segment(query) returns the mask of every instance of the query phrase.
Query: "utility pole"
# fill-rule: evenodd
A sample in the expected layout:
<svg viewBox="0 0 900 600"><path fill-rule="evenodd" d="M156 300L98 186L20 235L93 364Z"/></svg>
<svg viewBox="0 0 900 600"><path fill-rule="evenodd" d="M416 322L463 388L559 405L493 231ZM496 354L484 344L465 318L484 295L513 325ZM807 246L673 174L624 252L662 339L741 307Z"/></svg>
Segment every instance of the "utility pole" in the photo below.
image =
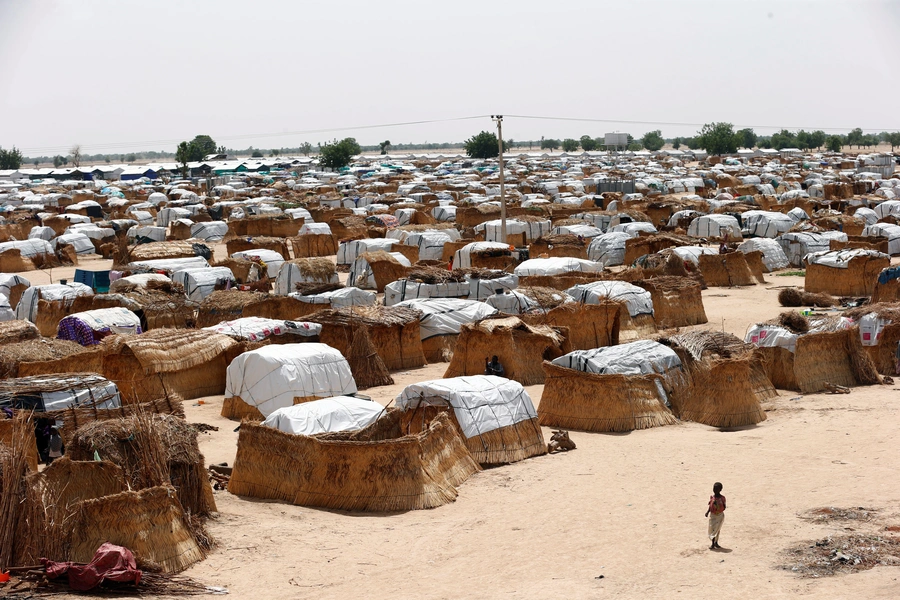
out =
<svg viewBox="0 0 900 600"><path fill-rule="evenodd" d="M501 242L507 243L507 223L504 168L503 147L502 124L503 115L492 115L492 119L497 123L498 133L499 157L500 194L501 206Z"/></svg>

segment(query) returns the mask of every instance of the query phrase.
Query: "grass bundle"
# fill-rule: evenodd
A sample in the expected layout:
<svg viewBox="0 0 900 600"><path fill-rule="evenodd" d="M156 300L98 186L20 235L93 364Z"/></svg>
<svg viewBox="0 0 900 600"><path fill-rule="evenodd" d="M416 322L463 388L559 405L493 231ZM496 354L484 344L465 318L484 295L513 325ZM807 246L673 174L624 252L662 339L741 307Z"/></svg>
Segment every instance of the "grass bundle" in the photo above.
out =
<svg viewBox="0 0 900 600"><path fill-rule="evenodd" d="M28 320L13 320L11 321L0 322L0 347L4 347L9 344L17 343L40 338L40 334L36 326Z"/></svg>
<svg viewBox="0 0 900 600"><path fill-rule="evenodd" d="M655 322L658 328L674 328L707 323L708 319L703 304L701 292L701 286L695 279L687 277L665 276L634 282L640 287L650 292L653 305Z"/></svg>
<svg viewBox="0 0 900 600"><path fill-rule="evenodd" d="M431 267L414 265L409 272L407 277L409 280L429 284L438 284L454 282L465 282L465 273L460 270L450 271L446 269L438 267Z"/></svg>
<svg viewBox="0 0 900 600"><path fill-rule="evenodd" d="M21 342L0 345L0 378L9 378L19 376L23 366L29 363L43 363L69 357L73 357L86 352L85 348L76 342L44 338L39 338ZM36 374L32 371L27 374Z"/></svg>
<svg viewBox="0 0 900 600"><path fill-rule="evenodd" d="M811 306L824 308L838 306L838 300L834 297L828 294L822 293L812 293L801 290L798 288L791 287L780 290L778 296L779 305L786 307L796 307Z"/></svg>
<svg viewBox="0 0 900 600"><path fill-rule="evenodd" d="M305 436L288 434L272 428L245 422L240 429L237 456L228 489L232 494L279 500L295 504L329 509L377 512L434 508L453 501L458 494L457 487L480 468L446 414L437 416L421 433L405 435L401 428L399 411L389 411L382 418L360 431Z"/></svg>
<svg viewBox="0 0 900 600"><path fill-rule="evenodd" d="M780 314L777 319L776 323L794 333L799 334L807 333L810 329L809 320L798 312L794 311L788 311Z"/></svg>
<svg viewBox="0 0 900 600"><path fill-rule="evenodd" d="M348 362L358 389L365 389L385 385L392 385L394 382L384 362L378 354L373 344L367 327L363 326L355 328L347 357Z"/></svg>
<svg viewBox="0 0 900 600"><path fill-rule="evenodd" d="M308 296L320 294L340 289L341 289L345 286L340 283L326 283L302 281L295 284L295 291L301 295Z"/></svg>
<svg viewBox="0 0 900 600"><path fill-rule="evenodd" d="M29 470L29 448L35 444L32 422L30 418L13 418L8 442L0 445L0 571L4 571L9 567L16 565L15 553L18 529L23 515L25 492L25 477Z"/></svg>

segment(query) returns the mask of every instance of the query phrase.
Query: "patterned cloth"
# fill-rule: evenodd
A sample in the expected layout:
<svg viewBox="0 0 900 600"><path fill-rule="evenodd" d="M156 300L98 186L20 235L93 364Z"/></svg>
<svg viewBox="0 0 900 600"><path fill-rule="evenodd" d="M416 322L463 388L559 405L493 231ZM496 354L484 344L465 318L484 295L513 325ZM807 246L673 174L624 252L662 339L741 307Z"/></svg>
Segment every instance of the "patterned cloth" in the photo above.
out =
<svg viewBox="0 0 900 600"><path fill-rule="evenodd" d="M63 319L59 322L57 339L74 341L83 346L97 345L104 338L113 333L109 327L105 327L97 330L94 329L84 321L74 316L70 316ZM138 325L134 333L141 334L143 329Z"/></svg>

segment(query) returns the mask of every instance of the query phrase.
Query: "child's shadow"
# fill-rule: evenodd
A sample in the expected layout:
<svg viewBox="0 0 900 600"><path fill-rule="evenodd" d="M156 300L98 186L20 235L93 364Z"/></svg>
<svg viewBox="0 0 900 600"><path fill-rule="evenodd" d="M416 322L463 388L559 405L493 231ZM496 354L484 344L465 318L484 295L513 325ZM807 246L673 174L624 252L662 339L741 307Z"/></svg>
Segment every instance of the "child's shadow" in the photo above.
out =
<svg viewBox="0 0 900 600"><path fill-rule="evenodd" d="M720 547L718 548L714 548L713 550L714 552L725 553L729 553L733 552L733 550L728 548Z"/></svg>

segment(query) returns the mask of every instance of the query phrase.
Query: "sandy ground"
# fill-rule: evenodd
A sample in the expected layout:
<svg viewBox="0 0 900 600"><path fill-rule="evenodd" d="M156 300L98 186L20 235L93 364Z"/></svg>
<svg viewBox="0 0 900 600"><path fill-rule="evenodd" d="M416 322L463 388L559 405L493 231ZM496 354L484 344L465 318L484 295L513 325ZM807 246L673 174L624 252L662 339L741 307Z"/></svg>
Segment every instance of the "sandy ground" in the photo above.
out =
<svg viewBox="0 0 900 600"><path fill-rule="evenodd" d="M900 524L897 439L900 388L882 386L855 388L850 395L806 395L784 392L767 406L768 420L757 426L729 432L692 423L621 434L571 433L579 448L571 453L540 457L476 474L461 486L457 502L432 510L385 514L343 513L233 496L225 491L215 492L220 515L207 525L219 544L207 559L185 573L207 584L227 587L236 598L602 598L697 598L715 595L752 599L802 596L828 598L897 598L899 569L882 566L863 573L811 580L777 568L787 547L843 531L842 526L815 524L798 518L800 512L823 506L880 508L888 523ZM778 315L777 286L802 284L802 278L767 276L767 284L743 288L712 288L703 292L709 326L742 336L749 324ZM217 425L220 431L201 435L200 446L208 462L234 464L238 423L219 417L222 396L186 401L187 420ZM729 505L718 552L709 551L704 510L714 481L722 481ZM447 364L437 364L393 374L396 384L364 392L385 405L408 383L442 376ZM541 401L542 385L527 388L536 405ZM108 268L108 261L89 261L86 268ZM64 269L53 269L53 279L73 275ZM43 283L40 273L28 273L33 283Z"/></svg>

